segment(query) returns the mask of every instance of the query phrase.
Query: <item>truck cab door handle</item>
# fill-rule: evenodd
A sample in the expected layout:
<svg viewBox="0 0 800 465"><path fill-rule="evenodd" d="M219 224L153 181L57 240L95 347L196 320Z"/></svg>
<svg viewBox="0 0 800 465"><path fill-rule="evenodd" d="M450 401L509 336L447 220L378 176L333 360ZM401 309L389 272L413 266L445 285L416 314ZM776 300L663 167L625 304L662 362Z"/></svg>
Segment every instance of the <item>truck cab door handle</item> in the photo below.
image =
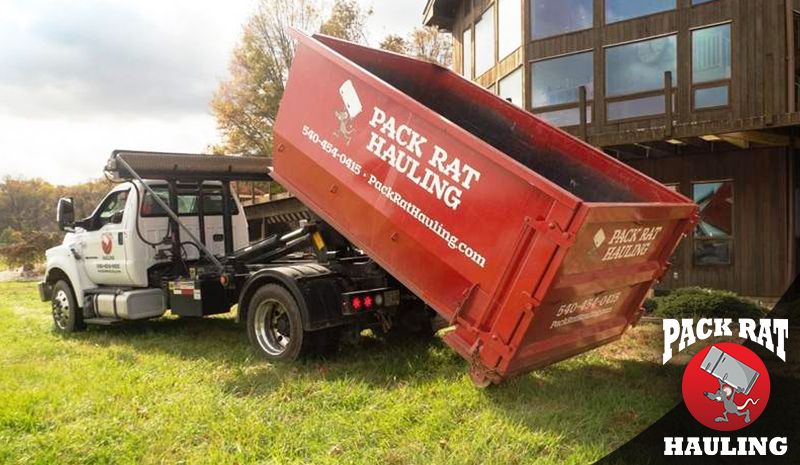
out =
<svg viewBox="0 0 800 465"><path fill-rule="evenodd" d="M124 240L124 236L123 232L119 232L118 235L118 245L123 245Z"/></svg>

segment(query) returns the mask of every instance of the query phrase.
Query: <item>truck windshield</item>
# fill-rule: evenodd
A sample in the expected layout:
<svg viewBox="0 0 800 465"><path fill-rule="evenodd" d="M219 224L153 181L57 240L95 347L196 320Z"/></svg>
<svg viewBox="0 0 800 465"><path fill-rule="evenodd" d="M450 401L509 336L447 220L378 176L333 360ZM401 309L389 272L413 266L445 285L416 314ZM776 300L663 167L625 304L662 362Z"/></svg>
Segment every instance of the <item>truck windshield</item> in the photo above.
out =
<svg viewBox="0 0 800 465"><path fill-rule="evenodd" d="M178 186L178 210L177 212L179 216L196 216L198 213L199 201L199 197L196 186ZM203 186L203 205L204 215L211 216L215 216L222 215L223 211L222 192L220 186ZM140 215L143 217L163 217L167 216L165 212L161 207L153 198L150 192L146 192L141 207ZM169 190L167 186L153 186L152 189L165 203L169 204ZM238 209L235 202L231 197L231 211L232 215L238 215Z"/></svg>

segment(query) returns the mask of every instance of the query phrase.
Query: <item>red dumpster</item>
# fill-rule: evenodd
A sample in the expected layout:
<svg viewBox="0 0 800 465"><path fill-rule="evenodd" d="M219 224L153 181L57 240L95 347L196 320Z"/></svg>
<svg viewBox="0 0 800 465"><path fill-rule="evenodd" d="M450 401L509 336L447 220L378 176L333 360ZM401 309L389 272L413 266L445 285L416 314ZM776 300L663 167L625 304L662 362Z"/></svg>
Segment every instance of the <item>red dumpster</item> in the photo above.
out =
<svg viewBox="0 0 800 465"><path fill-rule="evenodd" d="M274 131L274 178L455 326L444 340L471 363L471 375L477 383L495 382L558 361L618 338L642 316L641 304L650 286L666 272L670 255L696 218L696 207L688 199L440 66L319 35L311 37L297 33L298 45Z"/></svg>

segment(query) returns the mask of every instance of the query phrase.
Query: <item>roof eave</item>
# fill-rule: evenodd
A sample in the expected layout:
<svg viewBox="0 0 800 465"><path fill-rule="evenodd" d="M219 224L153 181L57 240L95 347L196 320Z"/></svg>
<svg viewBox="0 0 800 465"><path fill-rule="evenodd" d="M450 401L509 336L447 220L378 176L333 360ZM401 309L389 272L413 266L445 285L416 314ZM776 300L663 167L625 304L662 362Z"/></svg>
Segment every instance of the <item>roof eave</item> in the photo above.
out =
<svg viewBox="0 0 800 465"><path fill-rule="evenodd" d="M426 26L436 26L443 30L452 31L455 21L455 11L462 0L428 0L423 13L423 24Z"/></svg>

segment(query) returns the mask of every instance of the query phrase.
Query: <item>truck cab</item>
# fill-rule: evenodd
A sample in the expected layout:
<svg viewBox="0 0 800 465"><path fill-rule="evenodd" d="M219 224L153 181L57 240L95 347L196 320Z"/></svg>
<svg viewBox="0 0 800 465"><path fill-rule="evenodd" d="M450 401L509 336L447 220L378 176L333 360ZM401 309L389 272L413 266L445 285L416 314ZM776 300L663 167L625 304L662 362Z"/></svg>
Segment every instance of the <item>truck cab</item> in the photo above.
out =
<svg viewBox="0 0 800 465"><path fill-rule="evenodd" d="M168 203L170 186L164 181L149 180L143 181L133 180L119 183L109 191L87 218L73 222L74 206L71 199L60 199L58 209L58 223L66 233L62 244L46 251L46 277L40 287L43 297L51 297L59 281L67 283L70 289L62 289L56 302L64 302L66 308L71 298L78 307L86 307L88 295L141 290L150 290L150 296L160 293L159 277L173 262L172 233L168 214L153 196L158 196L163 202ZM222 183L205 181L201 183L176 183L177 214L185 227L205 242L205 246L213 253L220 256L224 255L223 206ZM228 195L232 227L232 240L235 250L248 246L247 224L242 206L235 195ZM201 248L193 241L185 237L178 248L181 260L190 264L200 258ZM164 314L164 305L155 305L142 311L131 307L128 319L148 318ZM202 221L197 213L203 211ZM151 302L159 301L152 297Z"/></svg>

